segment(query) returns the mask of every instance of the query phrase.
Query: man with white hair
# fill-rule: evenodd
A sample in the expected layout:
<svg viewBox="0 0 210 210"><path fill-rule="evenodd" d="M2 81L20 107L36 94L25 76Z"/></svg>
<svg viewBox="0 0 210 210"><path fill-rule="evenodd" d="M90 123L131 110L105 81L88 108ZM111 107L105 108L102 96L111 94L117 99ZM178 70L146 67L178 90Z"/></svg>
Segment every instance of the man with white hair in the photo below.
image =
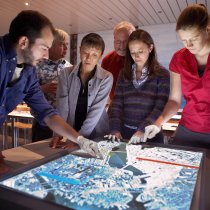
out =
<svg viewBox="0 0 210 210"><path fill-rule="evenodd" d="M124 66L124 62L126 46L129 35L134 31L135 31L135 29L134 25L129 22L125 21L123 21L119 23L114 27L114 33L113 31L114 39L114 50L109 53L103 58L101 67L107 70L113 74L113 78L114 78L112 89L110 95L110 97L111 101L114 95L114 92L117 80L119 73L122 69Z"/></svg>
<svg viewBox="0 0 210 210"><path fill-rule="evenodd" d="M56 92L58 80L60 73L64 68L72 66L68 61L63 58L67 55L66 54L68 49L69 41L69 35L64 31L60 29L55 29L55 33L53 42L52 46L49 50L49 59L46 59L39 63L38 63L36 72L39 80L39 83L41 87L41 89L50 105L52 105L55 109L56 107ZM33 126L32 129L32 141L34 142L40 140L42 140L53 137L53 132L50 128L45 125L41 125L38 121L34 120Z"/></svg>

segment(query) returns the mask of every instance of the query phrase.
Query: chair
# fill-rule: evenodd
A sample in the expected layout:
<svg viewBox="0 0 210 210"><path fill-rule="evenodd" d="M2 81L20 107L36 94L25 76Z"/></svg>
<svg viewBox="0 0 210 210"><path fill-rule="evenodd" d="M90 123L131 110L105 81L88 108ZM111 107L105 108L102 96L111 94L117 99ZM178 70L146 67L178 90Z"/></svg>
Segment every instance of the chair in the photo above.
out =
<svg viewBox="0 0 210 210"><path fill-rule="evenodd" d="M9 143L11 142L12 143L12 147L16 147L20 145L26 144L31 142L31 138L32 134L31 133L33 120L33 116L31 116L29 107L28 107L25 105L18 105L15 110L10 113L9 114L5 123L5 133L4 138L5 136L5 142ZM12 138L12 141L9 141L9 134Z"/></svg>
<svg viewBox="0 0 210 210"><path fill-rule="evenodd" d="M8 148L7 140L6 136L7 136L6 124L4 123L0 129L0 149L3 150Z"/></svg>
<svg viewBox="0 0 210 210"><path fill-rule="evenodd" d="M18 121L14 123L14 127L12 132L13 132L14 139L15 139L13 143L12 141L13 147L16 147L20 145L26 144L31 142L31 137L32 121L31 123L28 119L28 122L21 122L21 118L20 120L19 118L20 121ZM7 124L7 128L10 127L12 128L12 123L10 122L8 123Z"/></svg>

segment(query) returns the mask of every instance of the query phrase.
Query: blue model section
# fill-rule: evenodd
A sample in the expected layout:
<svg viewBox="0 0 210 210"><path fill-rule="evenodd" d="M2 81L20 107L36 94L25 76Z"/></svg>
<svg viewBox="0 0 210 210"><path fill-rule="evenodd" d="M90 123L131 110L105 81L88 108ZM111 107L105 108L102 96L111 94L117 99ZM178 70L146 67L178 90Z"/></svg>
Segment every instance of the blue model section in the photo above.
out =
<svg viewBox="0 0 210 210"><path fill-rule="evenodd" d="M190 209L191 202L197 178L198 171L200 163L202 157L202 153L154 147L148 148L133 146L126 148L126 144L122 144L114 150L110 152L105 163L103 160L91 158L84 158L76 156L70 154L62 157L8 179L1 182L1 184L28 194L71 208L83 210L89 209L93 210L106 209L130 209L134 210L141 209L168 209L172 210L183 209ZM142 155L147 158L151 161L138 161L135 156L135 151L138 156ZM162 162L167 161L172 164L165 164L155 161L155 157ZM181 166L183 164L195 166L195 168ZM173 165L176 162L181 163L180 166ZM128 162L134 157L135 162Z"/></svg>

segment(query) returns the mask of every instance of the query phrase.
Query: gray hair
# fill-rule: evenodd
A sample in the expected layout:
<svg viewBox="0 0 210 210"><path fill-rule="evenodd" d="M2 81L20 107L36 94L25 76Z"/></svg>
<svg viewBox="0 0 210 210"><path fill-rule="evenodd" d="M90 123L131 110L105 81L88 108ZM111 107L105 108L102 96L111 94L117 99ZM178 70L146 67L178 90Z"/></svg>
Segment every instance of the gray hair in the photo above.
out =
<svg viewBox="0 0 210 210"><path fill-rule="evenodd" d="M125 21L123 21L119 23L114 27L114 32L113 32L115 36L116 32L117 32L121 30L126 30L127 31L129 35L134 31L136 30L134 25L132 23Z"/></svg>
<svg viewBox="0 0 210 210"><path fill-rule="evenodd" d="M54 42L62 41L70 39L69 38L69 37L68 33L63 30L59 29L55 29L54 38Z"/></svg>

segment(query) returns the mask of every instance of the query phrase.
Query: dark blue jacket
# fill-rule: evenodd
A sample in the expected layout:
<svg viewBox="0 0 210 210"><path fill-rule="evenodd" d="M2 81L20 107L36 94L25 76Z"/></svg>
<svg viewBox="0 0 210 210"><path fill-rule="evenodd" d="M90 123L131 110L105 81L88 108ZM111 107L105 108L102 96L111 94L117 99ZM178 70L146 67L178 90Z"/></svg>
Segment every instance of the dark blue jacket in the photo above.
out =
<svg viewBox="0 0 210 210"><path fill-rule="evenodd" d="M25 64L20 76L18 80L13 84L11 84L11 80L16 67L17 61L16 56L16 52L12 44L8 35L4 35L6 36L0 37L0 127L1 127L6 118L7 114L13 110L20 102L25 101L27 105L31 107L35 114L35 118L41 123L46 116L52 116L58 113L49 104L45 98L40 88L34 67L30 65Z"/></svg>

